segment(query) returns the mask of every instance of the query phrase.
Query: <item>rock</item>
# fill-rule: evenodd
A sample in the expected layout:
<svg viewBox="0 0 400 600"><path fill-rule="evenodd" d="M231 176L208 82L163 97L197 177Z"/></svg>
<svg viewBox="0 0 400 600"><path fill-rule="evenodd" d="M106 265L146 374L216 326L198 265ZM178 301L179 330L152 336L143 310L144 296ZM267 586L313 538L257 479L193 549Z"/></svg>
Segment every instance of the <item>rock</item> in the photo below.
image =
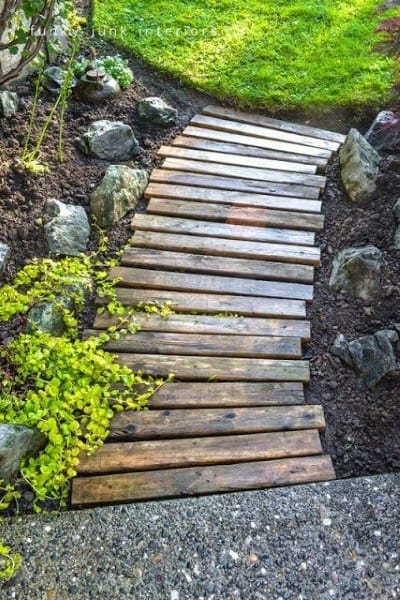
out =
<svg viewBox="0 0 400 600"><path fill-rule="evenodd" d="M0 277L4 272L6 267L10 256L10 250L9 246L1 242L0 243Z"/></svg>
<svg viewBox="0 0 400 600"><path fill-rule="evenodd" d="M393 371L397 370L397 365L392 343L385 332L377 332L376 334L363 337L353 341L348 344L348 349L352 358L354 368L358 375L360 384L364 387L370 388L377 384L384 376Z"/></svg>
<svg viewBox="0 0 400 600"><path fill-rule="evenodd" d="M379 171L380 156L374 149L356 129L351 129L340 151L340 160L342 180L347 193L351 201L356 202L368 201L372 196L376 189L376 181Z"/></svg>
<svg viewBox="0 0 400 600"><path fill-rule="evenodd" d="M128 125L118 121L114 122L106 120L100 120L91 124L88 129L78 141L78 145L84 153L101 159L113 161L123 161L128 160L134 156L139 151L139 144L134 135L132 128Z"/></svg>
<svg viewBox="0 0 400 600"><path fill-rule="evenodd" d="M395 248L395 249L400 250L400 225L399 225L396 230L395 234L394 235L393 244Z"/></svg>
<svg viewBox="0 0 400 600"><path fill-rule="evenodd" d="M29 428L24 426L2 423L0 426L0 479L10 483L18 474L22 460L35 455L43 448L46 442L46 437L35 428Z"/></svg>
<svg viewBox="0 0 400 600"><path fill-rule="evenodd" d="M14 115L18 111L19 101L18 95L14 92L4 90L0 92L0 116L3 117L8 118Z"/></svg>
<svg viewBox="0 0 400 600"><path fill-rule="evenodd" d="M379 340L381 339L389 341L391 343L396 344L399 340L399 336L398 332L394 329L381 330L375 333L376 338Z"/></svg>
<svg viewBox="0 0 400 600"><path fill-rule="evenodd" d="M147 172L141 169L135 169L122 165L111 165L107 169L102 181L90 196L90 202L92 211L97 220L99 226L105 228L109 228L130 210L136 207L138 201L142 195L148 183L148 177Z"/></svg>
<svg viewBox="0 0 400 600"><path fill-rule="evenodd" d="M348 342L343 334L338 334L335 340L331 349L331 353L341 359L343 363L352 368L352 361L351 356L349 352L348 346Z"/></svg>
<svg viewBox="0 0 400 600"><path fill-rule="evenodd" d="M366 246L359 248L347 248L340 252L333 262L333 266L329 284L332 289L352 297L359 298L367 302L372 301L377 295L380 289L381 276L383 264L381 251L374 246Z"/></svg>
<svg viewBox="0 0 400 600"><path fill-rule="evenodd" d="M365 136L366 140L379 152L400 152L400 113L388 110L380 112L375 119Z"/></svg>
<svg viewBox="0 0 400 600"><path fill-rule="evenodd" d="M65 70L57 66L49 66L44 71L44 80L43 84L46 89L53 94L58 94L61 88L66 74ZM74 77L71 81L70 88L73 88L76 84L76 80Z"/></svg>
<svg viewBox="0 0 400 600"><path fill-rule="evenodd" d="M33 306L28 313L29 331L32 332L38 328L41 332L48 333L55 336L61 336L66 330L66 326L63 317L63 308L69 310L73 310L73 303L69 300L59 299L53 302L43 302Z"/></svg>
<svg viewBox="0 0 400 600"><path fill-rule="evenodd" d="M394 215L397 221L400 223L400 199L398 199L392 209Z"/></svg>
<svg viewBox="0 0 400 600"><path fill-rule="evenodd" d="M74 256L85 251L90 235L90 228L87 216L83 207L71 205L67 205L55 199L50 199L46 202L45 211L45 216L48 220L44 227L47 242L51 253Z"/></svg>
<svg viewBox="0 0 400 600"><path fill-rule="evenodd" d="M170 106L162 99L158 97L148 97L138 102L137 110L140 121L152 127L170 127L176 124L178 113L176 109Z"/></svg>

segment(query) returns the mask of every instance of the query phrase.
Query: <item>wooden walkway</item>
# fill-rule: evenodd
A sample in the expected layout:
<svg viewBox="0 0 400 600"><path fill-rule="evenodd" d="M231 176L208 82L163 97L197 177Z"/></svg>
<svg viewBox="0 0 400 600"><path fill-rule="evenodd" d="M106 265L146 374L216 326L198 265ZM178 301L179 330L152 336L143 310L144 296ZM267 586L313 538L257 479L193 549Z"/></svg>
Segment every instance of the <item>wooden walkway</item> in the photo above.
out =
<svg viewBox="0 0 400 600"><path fill-rule="evenodd" d="M312 301L314 270L320 263L320 252L315 243L315 234L323 229L320 194L325 185L324 168L345 138L339 134L209 105L170 146L159 149L164 164L153 172L146 194L148 201L147 213L134 215L132 245L123 253L122 266L111 269L110 278L120 278L118 297L126 306L134 306L145 300L172 301L175 315L164 319L156 315L137 314L141 331L108 344L107 349L118 354L120 363L153 375L175 374L176 381L163 386L150 400L150 411L120 413L113 419L109 441L90 458L83 458L72 486L72 506L81 506L270 487L333 479L335 475L330 457L323 455L319 433L325 426L322 406L305 405L303 385L310 380L309 363L302 359L302 343L310 338L310 325L306 318L306 303ZM97 315L91 335L115 323L115 318L107 314Z"/></svg>

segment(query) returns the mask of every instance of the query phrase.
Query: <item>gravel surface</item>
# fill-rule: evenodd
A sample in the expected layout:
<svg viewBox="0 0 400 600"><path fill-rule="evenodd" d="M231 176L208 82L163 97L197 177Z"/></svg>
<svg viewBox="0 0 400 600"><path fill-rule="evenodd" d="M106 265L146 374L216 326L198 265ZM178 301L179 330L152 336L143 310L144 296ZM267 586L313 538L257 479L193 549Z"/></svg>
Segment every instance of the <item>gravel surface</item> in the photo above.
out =
<svg viewBox="0 0 400 600"><path fill-rule="evenodd" d="M400 597L399 526L400 474L393 474L272 490L189 499L126 505L52 515L17 517L2 523L0 531L24 556L23 566L17 577L0 590L0 599L58 600L83 599L183 600L204 599L210 600L319 599L383 599Z"/></svg>

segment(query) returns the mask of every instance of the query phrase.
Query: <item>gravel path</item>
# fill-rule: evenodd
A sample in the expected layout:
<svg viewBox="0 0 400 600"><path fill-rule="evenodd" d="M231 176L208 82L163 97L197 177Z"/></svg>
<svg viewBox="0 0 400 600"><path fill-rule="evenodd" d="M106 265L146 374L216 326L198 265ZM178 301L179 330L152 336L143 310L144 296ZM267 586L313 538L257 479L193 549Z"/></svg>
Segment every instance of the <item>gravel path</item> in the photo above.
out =
<svg viewBox="0 0 400 600"><path fill-rule="evenodd" d="M136 600L200 600L329 599L400 598L400 555L399 526L400 474L393 474L272 490L103 508L55 515L17 517L1 524L0 533L24 554L24 566L17 577L0 590L0 599L59 600L114 600L125 598Z"/></svg>

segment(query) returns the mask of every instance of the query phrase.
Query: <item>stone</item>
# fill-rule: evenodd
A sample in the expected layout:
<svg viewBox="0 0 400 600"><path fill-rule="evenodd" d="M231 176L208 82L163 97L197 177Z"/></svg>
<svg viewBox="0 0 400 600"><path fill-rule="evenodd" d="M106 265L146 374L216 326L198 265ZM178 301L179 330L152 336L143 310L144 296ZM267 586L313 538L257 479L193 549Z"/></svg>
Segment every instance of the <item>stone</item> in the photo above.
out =
<svg viewBox="0 0 400 600"><path fill-rule="evenodd" d="M373 245L358 248L353 247L342 250L334 260L329 285L333 290L344 294L348 296L361 299L367 303L372 301L379 293L383 264L383 260L381 251Z"/></svg>
<svg viewBox="0 0 400 600"><path fill-rule="evenodd" d="M123 161L131 159L139 151L139 144L131 127L123 122L116 121L100 120L92 123L84 134L78 140L78 144L80 148L85 154L102 159L112 161Z"/></svg>
<svg viewBox="0 0 400 600"><path fill-rule="evenodd" d="M47 221L44 226L46 239L51 253L65 255L75 256L85 251L90 235L90 228L87 216L83 206L67 205L55 199L50 199L46 202L45 209L45 217Z"/></svg>
<svg viewBox="0 0 400 600"><path fill-rule="evenodd" d="M370 388L377 384L383 377L389 373L397 370L397 364L395 355L390 337L386 332L378 332L373 335L365 336L349 343L348 348L355 370L359 377L359 381L362 387Z"/></svg>
<svg viewBox="0 0 400 600"><path fill-rule="evenodd" d="M10 256L10 247L6 244L0 242L0 276L3 274L7 266L8 261Z"/></svg>
<svg viewBox="0 0 400 600"><path fill-rule="evenodd" d="M340 151L340 161L342 181L350 200L354 202L364 202L370 200L376 189L376 181L379 172L380 156L375 150L356 129L351 129Z"/></svg>
<svg viewBox="0 0 400 600"><path fill-rule="evenodd" d="M392 210L395 217L398 222L400 223L400 199L398 199L394 205Z"/></svg>
<svg viewBox="0 0 400 600"><path fill-rule="evenodd" d="M3 117L8 118L14 115L18 111L19 101L18 95L14 92L11 92L3 89L0 93L0 116Z"/></svg>
<svg viewBox="0 0 400 600"><path fill-rule="evenodd" d="M176 109L170 106L162 99L158 97L148 97L138 102L137 111L140 121L152 127L170 127L176 124L178 113Z"/></svg>
<svg viewBox="0 0 400 600"><path fill-rule="evenodd" d="M396 250L400 250L400 225L399 225L396 230L394 235L393 244Z"/></svg>
<svg viewBox="0 0 400 600"><path fill-rule="evenodd" d="M97 220L99 226L105 228L109 228L120 219L125 216L128 211L135 208L147 185L148 181L148 176L146 171L142 169L136 169L123 165L111 165L107 169L102 181L90 196L90 203L92 211Z"/></svg>
<svg viewBox="0 0 400 600"><path fill-rule="evenodd" d="M66 326L63 317L63 309L72 310L73 306L73 302L66 300L60 299L53 302L42 302L35 305L28 311L28 328L29 332L33 332L36 328L42 332L48 333L54 336L61 336L66 330Z"/></svg>
<svg viewBox="0 0 400 600"><path fill-rule="evenodd" d="M379 152L400 152L400 113L389 110L386 110L379 112L365 136L366 140Z"/></svg>
<svg viewBox="0 0 400 600"><path fill-rule="evenodd" d="M58 94L61 88L66 74L65 70L57 66L49 66L44 71L44 80L43 85L50 93L54 94ZM72 77L71 83L69 87L72 88L76 85L76 79Z"/></svg>
<svg viewBox="0 0 400 600"><path fill-rule="evenodd" d="M12 482L18 474L22 460L36 455L44 446L46 442L46 437L35 428L29 428L24 426L2 423L0 426L0 479L8 482Z"/></svg>
<svg viewBox="0 0 400 600"><path fill-rule="evenodd" d="M331 353L341 359L343 363L352 368L352 361L350 353L348 347L348 342L343 334L338 334L335 340L331 349Z"/></svg>

